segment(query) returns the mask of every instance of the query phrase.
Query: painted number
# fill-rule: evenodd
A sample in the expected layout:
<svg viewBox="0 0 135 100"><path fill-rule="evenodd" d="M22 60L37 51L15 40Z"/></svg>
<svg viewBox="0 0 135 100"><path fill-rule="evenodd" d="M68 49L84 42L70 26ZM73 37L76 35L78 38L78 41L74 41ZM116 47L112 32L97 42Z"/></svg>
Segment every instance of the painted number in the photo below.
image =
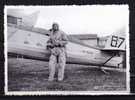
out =
<svg viewBox="0 0 135 100"><path fill-rule="evenodd" d="M112 36L111 45L113 47L118 47L119 48L121 46L125 39L121 37L116 36Z"/></svg>

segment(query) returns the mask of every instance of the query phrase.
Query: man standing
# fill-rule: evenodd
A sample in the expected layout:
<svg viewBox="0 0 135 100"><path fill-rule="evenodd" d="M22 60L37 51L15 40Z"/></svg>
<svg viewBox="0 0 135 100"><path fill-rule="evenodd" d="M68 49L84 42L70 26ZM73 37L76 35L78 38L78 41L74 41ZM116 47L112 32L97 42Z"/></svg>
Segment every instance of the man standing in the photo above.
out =
<svg viewBox="0 0 135 100"><path fill-rule="evenodd" d="M64 72L66 61L66 45L68 40L67 35L63 32L59 30L59 25L57 23L53 23L52 28L50 31L50 37L48 41L47 42L47 50L48 48L51 53L51 55L49 61L49 79L47 80L52 81L54 80L55 71L57 63L58 65L58 81L62 81L64 77Z"/></svg>

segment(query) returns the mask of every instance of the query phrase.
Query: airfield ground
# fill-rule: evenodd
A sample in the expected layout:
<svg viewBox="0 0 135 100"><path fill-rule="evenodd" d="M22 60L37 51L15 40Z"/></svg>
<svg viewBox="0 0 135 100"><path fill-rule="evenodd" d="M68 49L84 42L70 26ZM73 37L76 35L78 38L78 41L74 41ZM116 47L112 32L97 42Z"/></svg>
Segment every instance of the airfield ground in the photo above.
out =
<svg viewBox="0 0 135 100"><path fill-rule="evenodd" d="M72 64L67 64L66 66L65 73L65 77L64 81L60 82L56 81L56 77L54 82L48 82L48 63L46 62L33 60L23 59L9 58L8 61L8 91L59 91L57 90L62 91L122 91L126 89L126 73L123 72L109 71L110 75L106 75L98 69L94 68L92 68L89 66L78 65Z"/></svg>

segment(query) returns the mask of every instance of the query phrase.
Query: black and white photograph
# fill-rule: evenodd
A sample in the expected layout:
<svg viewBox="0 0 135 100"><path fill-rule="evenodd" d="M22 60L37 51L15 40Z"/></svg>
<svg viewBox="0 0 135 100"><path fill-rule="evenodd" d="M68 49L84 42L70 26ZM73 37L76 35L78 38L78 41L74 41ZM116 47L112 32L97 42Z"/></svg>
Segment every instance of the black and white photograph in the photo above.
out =
<svg viewBox="0 0 135 100"><path fill-rule="evenodd" d="M129 10L128 5L75 5L41 6L18 6L4 6L4 24L5 46L5 94L8 95L91 95L120 94L129 94L130 90L130 77L129 72L130 68L129 61Z"/></svg>

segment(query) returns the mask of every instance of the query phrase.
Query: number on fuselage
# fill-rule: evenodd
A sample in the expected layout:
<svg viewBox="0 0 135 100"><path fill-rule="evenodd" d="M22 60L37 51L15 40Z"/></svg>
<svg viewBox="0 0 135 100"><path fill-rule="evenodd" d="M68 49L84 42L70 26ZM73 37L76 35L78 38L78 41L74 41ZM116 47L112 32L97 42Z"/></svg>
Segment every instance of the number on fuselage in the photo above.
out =
<svg viewBox="0 0 135 100"><path fill-rule="evenodd" d="M111 47L117 47L118 48L124 43L125 39L126 38L120 37L113 35L111 41L111 45L110 43Z"/></svg>

